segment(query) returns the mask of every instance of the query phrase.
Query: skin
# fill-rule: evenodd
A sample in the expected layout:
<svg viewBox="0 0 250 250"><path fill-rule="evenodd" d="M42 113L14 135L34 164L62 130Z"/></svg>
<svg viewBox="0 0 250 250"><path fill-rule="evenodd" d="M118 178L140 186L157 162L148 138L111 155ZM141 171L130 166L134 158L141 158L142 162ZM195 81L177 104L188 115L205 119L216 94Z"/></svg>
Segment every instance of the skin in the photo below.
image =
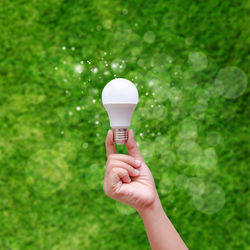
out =
<svg viewBox="0 0 250 250"><path fill-rule="evenodd" d="M114 199L134 207L142 218L152 250L171 250L188 249L169 219L163 209L155 186L154 179L149 169L145 163L138 147L133 137L133 130L128 130L128 140L126 144L128 155L118 154L116 153L116 149L113 140L113 135L112 130L109 130L106 140L107 161L103 188L106 195L113 199Z"/></svg>

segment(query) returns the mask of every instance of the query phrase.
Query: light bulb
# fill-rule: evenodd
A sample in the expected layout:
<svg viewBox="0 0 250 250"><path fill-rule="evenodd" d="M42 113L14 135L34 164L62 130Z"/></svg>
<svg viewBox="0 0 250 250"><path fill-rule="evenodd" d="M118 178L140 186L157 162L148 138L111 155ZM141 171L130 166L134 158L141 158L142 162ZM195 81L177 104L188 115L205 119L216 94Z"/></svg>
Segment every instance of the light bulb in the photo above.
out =
<svg viewBox="0 0 250 250"><path fill-rule="evenodd" d="M125 143L128 139L128 135L127 130L130 125L131 118L134 110L139 100L138 93L137 89L133 83L128 80L121 78L116 78L107 83L102 92L102 102L108 114L110 122L110 125L113 130L114 141L115 141L117 145L121 145Z"/></svg>

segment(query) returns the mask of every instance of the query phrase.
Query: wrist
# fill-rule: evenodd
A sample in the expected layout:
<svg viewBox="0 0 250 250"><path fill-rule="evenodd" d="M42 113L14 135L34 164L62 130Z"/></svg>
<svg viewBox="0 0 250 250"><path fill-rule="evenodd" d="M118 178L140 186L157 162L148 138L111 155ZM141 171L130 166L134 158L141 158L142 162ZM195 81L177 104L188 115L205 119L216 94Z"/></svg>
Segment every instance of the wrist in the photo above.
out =
<svg viewBox="0 0 250 250"><path fill-rule="evenodd" d="M155 198L154 202L148 206L137 210L142 219L143 220L147 218L148 217L152 217L154 215L158 215L162 213L163 212L164 214L164 210L163 210L158 194Z"/></svg>

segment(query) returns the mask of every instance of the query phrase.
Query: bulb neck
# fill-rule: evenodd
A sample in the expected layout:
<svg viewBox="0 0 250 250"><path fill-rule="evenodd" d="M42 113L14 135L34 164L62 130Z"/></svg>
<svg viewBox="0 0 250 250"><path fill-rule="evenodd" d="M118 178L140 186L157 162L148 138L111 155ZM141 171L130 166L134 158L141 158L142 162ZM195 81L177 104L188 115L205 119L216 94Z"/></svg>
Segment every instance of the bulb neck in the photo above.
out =
<svg viewBox="0 0 250 250"><path fill-rule="evenodd" d="M128 138L128 132L127 128L117 128L113 129L113 138L114 142L118 145L122 145L127 142Z"/></svg>

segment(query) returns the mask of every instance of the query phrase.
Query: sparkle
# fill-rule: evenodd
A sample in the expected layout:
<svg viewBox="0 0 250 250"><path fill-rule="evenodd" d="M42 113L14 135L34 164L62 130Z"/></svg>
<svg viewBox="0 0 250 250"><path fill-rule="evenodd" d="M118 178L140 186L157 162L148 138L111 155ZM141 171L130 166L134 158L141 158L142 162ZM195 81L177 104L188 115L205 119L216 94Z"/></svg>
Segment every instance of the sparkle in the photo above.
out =
<svg viewBox="0 0 250 250"><path fill-rule="evenodd" d="M96 103L96 100L94 99L91 101L94 103Z"/></svg>
<svg viewBox="0 0 250 250"><path fill-rule="evenodd" d="M58 70L58 67L57 66L53 69Z"/></svg>
<svg viewBox="0 0 250 250"><path fill-rule="evenodd" d="M118 67L118 63L112 63L111 66L112 69L114 70Z"/></svg>
<svg viewBox="0 0 250 250"><path fill-rule="evenodd" d="M143 133L138 134L142 137L143 135Z"/></svg>
<svg viewBox="0 0 250 250"><path fill-rule="evenodd" d="M66 47L64 46L63 45L62 50L66 50Z"/></svg>
<svg viewBox="0 0 250 250"><path fill-rule="evenodd" d="M79 64L77 65L76 65L74 69L76 73L81 74L83 71L83 66Z"/></svg>
<svg viewBox="0 0 250 250"><path fill-rule="evenodd" d="M92 69L92 71L95 75L98 71L98 67L97 69L96 67Z"/></svg>
<svg viewBox="0 0 250 250"><path fill-rule="evenodd" d="M75 47L71 47L71 50L74 51L75 49Z"/></svg>
<svg viewBox="0 0 250 250"><path fill-rule="evenodd" d="M94 122L98 125L99 123L99 121Z"/></svg>
<svg viewBox="0 0 250 250"><path fill-rule="evenodd" d="M78 105L76 108L77 111L80 111L81 109Z"/></svg>
<svg viewBox="0 0 250 250"><path fill-rule="evenodd" d="M68 114L71 116L72 116L73 112L71 111L70 110Z"/></svg>

